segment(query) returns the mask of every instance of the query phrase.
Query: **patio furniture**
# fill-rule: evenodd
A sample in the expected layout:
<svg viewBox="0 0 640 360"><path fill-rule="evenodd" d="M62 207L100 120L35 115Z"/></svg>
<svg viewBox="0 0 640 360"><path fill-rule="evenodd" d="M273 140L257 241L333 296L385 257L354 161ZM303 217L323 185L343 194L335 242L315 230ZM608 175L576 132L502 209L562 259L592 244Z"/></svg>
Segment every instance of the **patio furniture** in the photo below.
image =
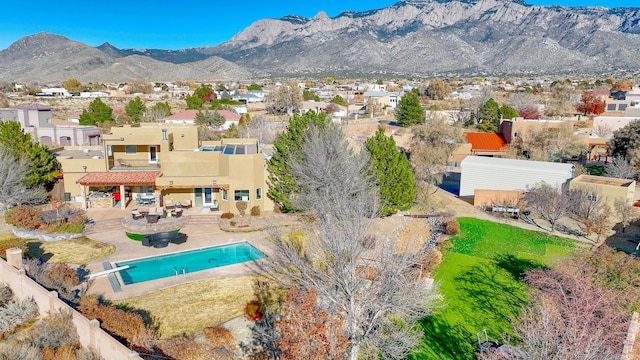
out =
<svg viewBox="0 0 640 360"><path fill-rule="evenodd" d="M126 161L120 158L118 158L117 161L120 166L125 167L131 167L131 165Z"/></svg>
<svg viewBox="0 0 640 360"><path fill-rule="evenodd" d="M136 220L140 219L144 217L144 214L142 213L137 209L132 209L131 211L132 217L135 221Z"/></svg>
<svg viewBox="0 0 640 360"><path fill-rule="evenodd" d="M172 200L167 200L165 203L165 207L167 210L171 210L175 208L175 206Z"/></svg>
<svg viewBox="0 0 640 360"><path fill-rule="evenodd" d="M219 209L219 205L217 201L215 199L210 207L210 211L218 211Z"/></svg>
<svg viewBox="0 0 640 360"><path fill-rule="evenodd" d="M158 215L152 215L150 214L146 216L147 222L148 223L157 223L159 219L160 216Z"/></svg>
<svg viewBox="0 0 640 360"><path fill-rule="evenodd" d="M147 247L152 246L158 248L162 247L166 247L168 243L179 244L185 243L187 240L187 235L183 233L177 232L160 232L148 235L141 238L142 245Z"/></svg>
<svg viewBox="0 0 640 360"><path fill-rule="evenodd" d="M185 201L181 203L181 207L186 208L191 208L192 205L191 200L185 200Z"/></svg>
<svg viewBox="0 0 640 360"><path fill-rule="evenodd" d="M181 217L182 215L182 209L175 209L171 211L171 215L177 218Z"/></svg>

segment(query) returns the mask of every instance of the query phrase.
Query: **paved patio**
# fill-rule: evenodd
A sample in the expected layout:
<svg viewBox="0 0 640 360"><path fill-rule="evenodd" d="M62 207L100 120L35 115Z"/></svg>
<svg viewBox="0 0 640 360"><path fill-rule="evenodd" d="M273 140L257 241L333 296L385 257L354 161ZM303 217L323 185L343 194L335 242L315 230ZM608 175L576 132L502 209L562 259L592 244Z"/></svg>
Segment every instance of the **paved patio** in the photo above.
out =
<svg viewBox="0 0 640 360"><path fill-rule="evenodd" d="M116 262L160 255L170 253L243 241L247 241L268 255L271 251L269 243L265 238L265 233L261 231L232 233L222 231L216 221L210 224L184 225L180 231L188 235L188 241L183 244L170 244L165 248L143 247L141 242L129 239L125 234L123 226L116 229L109 227L104 231L95 231L86 236L96 241L112 244L116 247L116 251L108 257L98 259L86 265L93 274L104 270L103 263L108 262L112 263ZM99 294L108 299L122 299L140 295L156 290L192 281L222 277L231 277L249 274L256 271L256 264L251 262L227 266L166 278L128 285L121 285L122 292L115 292L106 276L101 276L94 279L88 290L89 293ZM130 209L112 208L114 209L87 209L88 216L95 221L96 230L100 227L101 222L110 223L117 223L116 219L126 217L131 218ZM193 208L185 211L184 219L191 215L211 213L209 209Z"/></svg>

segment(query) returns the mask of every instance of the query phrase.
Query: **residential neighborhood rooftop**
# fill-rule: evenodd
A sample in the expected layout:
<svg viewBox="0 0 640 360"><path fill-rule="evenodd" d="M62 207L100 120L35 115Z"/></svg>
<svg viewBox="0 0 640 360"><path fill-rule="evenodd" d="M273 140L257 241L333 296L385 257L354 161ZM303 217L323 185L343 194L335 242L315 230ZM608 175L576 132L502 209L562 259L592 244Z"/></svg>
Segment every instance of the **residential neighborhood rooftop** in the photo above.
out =
<svg viewBox="0 0 640 360"><path fill-rule="evenodd" d="M627 187L633 184L633 180L625 179L612 178L610 177L596 176L583 174L579 176L571 181L579 182L590 183L601 185L606 185L623 187Z"/></svg>
<svg viewBox="0 0 640 360"><path fill-rule="evenodd" d="M498 151L506 149L507 145L505 140L502 134L497 133L475 132L466 132L465 135L467 142L472 145L472 150L481 150Z"/></svg>

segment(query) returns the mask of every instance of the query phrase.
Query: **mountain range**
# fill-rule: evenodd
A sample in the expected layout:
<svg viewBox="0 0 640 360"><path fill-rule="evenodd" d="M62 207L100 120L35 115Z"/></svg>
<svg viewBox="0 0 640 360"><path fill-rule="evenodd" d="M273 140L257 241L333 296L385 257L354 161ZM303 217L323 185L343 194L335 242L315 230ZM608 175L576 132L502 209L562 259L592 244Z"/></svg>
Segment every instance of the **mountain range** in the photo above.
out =
<svg viewBox="0 0 640 360"><path fill-rule="evenodd" d="M17 81L59 82L73 77L83 81L128 81L134 79L165 81L182 79L199 81L240 80L271 76L288 76L380 74L415 76L482 74L530 75L535 74L608 74L620 71L637 71L640 67L640 8L626 8L535 6L516 0L405 0L385 8L361 12L344 12L330 18L322 11L312 18L291 15L278 19L261 19L218 46L174 50L152 49L119 49L107 43L94 47L56 35L41 33L22 38L0 53L0 80Z"/></svg>

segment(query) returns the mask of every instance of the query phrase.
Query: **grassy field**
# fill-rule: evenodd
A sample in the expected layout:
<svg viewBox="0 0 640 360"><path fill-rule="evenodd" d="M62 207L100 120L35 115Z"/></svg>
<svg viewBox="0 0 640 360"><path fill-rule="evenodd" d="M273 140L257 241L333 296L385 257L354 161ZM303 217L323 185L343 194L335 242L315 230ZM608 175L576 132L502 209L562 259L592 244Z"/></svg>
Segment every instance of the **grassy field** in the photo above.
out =
<svg viewBox="0 0 640 360"><path fill-rule="evenodd" d="M425 335L423 343L411 359L475 359L474 354L477 348L477 333L485 330L490 338L501 341L503 334L511 334L511 321L517 318L528 297L527 287L520 281L522 273L527 269L546 267L568 255L577 245L569 240L534 231L472 218L458 218L461 228L460 235L452 239L443 261L436 270L435 279L440 282L446 305L439 313L421 322Z"/></svg>
<svg viewBox="0 0 640 360"><path fill-rule="evenodd" d="M158 335L162 338L167 338L178 335L196 333L207 327L218 325L244 313L244 308L249 301L254 299L254 276L243 276L241 277L205 280L180 285L146 294L142 296L110 302L114 305L123 308L135 309L136 312L142 312L144 318L153 319L154 323L158 325Z"/></svg>
<svg viewBox="0 0 640 360"><path fill-rule="evenodd" d="M81 265L89 262L109 255L115 251L115 246L108 244L94 241L86 237L81 237L73 239L56 241L21 240L11 233L2 233L0 236L0 249L16 246L25 247L30 257L35 258L40 258L49 263L56 263L63 262Z"/></svg>

